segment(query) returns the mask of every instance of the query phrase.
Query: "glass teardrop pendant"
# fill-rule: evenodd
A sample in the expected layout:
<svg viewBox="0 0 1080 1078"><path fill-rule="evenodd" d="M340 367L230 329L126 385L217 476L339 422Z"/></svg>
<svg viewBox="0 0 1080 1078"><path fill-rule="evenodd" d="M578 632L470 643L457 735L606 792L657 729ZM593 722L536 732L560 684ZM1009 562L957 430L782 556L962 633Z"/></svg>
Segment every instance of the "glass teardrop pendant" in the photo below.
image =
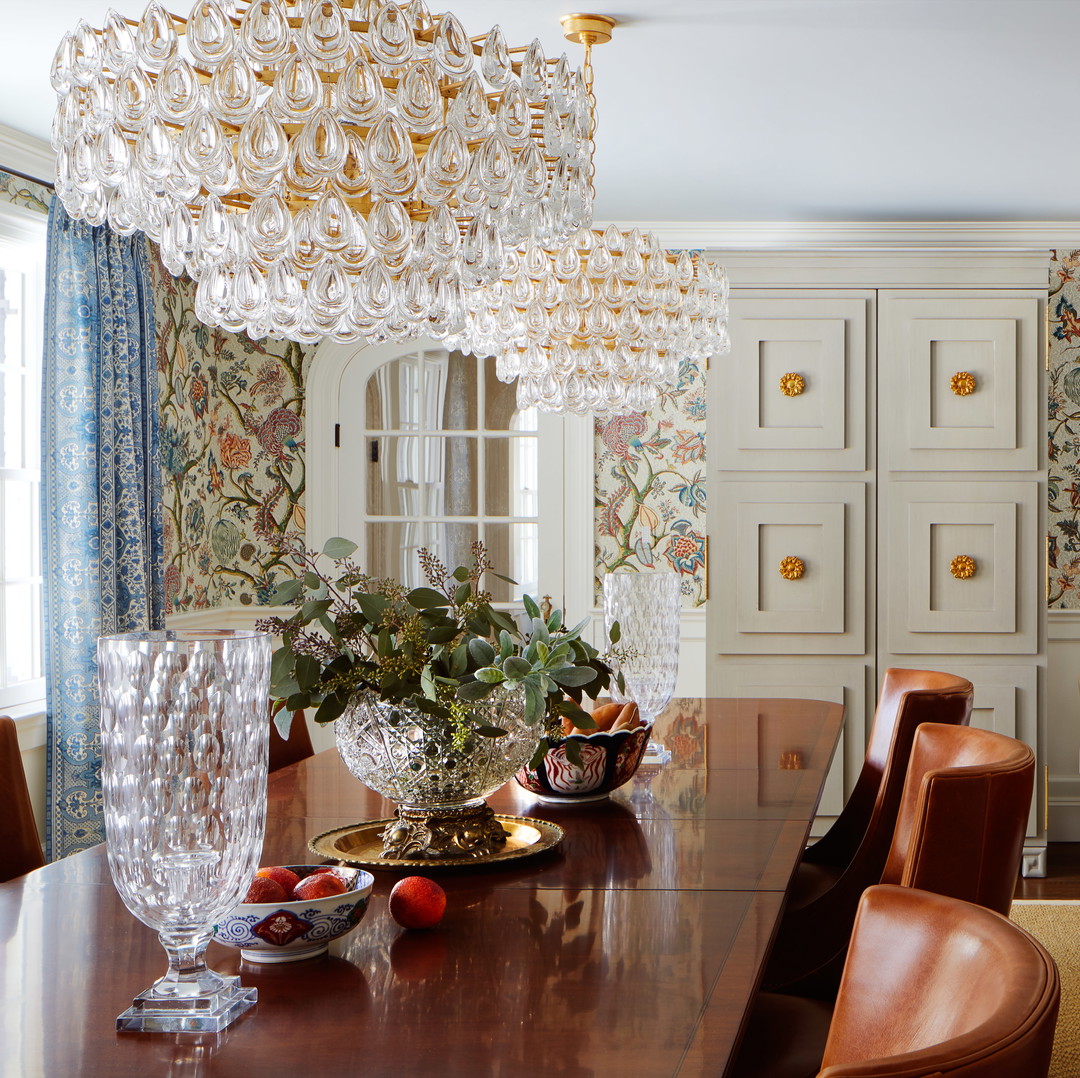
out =
<svg viewBox="0 0 1080 1078"><path fill-rule="evenodd" d="M300 38L306 52L317 62L333 69L339 66L349 51L351 39L347 18L337 3L330 0L314 0L303 20L300 31Z"/></svg>
<svg viewBox="0 0 1080 1078"><path fill-rule="evenodd" d="M206 66L213 67L227 57L234 46L235 37L232 23L216 0L196 0L189 16L186 28L186 39L188 48L195 59Z"/></svg>
<svg viewBox="0 0 1080 1078"><path fill-rule="evenodd" d="M319 110L306 121L295 140L299 163L308 171L321 177L332 177L343 166L348 147L343 127L330 110L324 108Z"/></svg>
<svg viewBox="0 0 1080 1078"><path fill-rule="evenodd" d="M474 57L471 43L460 22L453 14L447 12L441 16L435 30L433 44L433 56L438 67L446 74L453 77L461 77L472 69Z"/></svg>
<svg viewBox="0 0 1080 1078"><path fill-rule="evenodd" d="M391 1L380 7L369 25L368 45L373 57L377 60L392 66L399 66L408 62L412 57L415 41L412 27L399 5Z"/></svg>
<svg viewBox="0 0 1080 1078"><path fill-rule="evenodd" d="M385 115L387 106L385 91L381 80L365 57L360 56L350 62L340 76L335 86L335 101L345 117L363 125L374 125Z"/></svg>
<svg viewBox="0 0 1080 1078"><path fill-rule="evenodd" d="M240 39L242 48L252 62L262 65L272 65L284 59L289 53L291 34L285 10L279 0L254 0L243 14L240 26Z"/></svg>
<svg viewBox="0 0 1080 1078"><path fill-rule="evenodd" d="M508 50L501 29L496 25L489 32L485 40L481 56L481 72L489 84L497 89L507 87L513 77L513 71Z"/></svg>
<svg viewBox="0 0 1080 1078"><path fill-rule="evenodd" d="M184 57L177 55L167 61L158 76L155 87L155 97L159 112L163 119L176 123L182 123L190 118L202 104L202 94L199 82L194 70Z"/></svg>
<svg viewBox="0 0 1080 1078"><path fill-rule="evenodd" d="M413 130L423 133L431 131L443 121L443 100L437 83L428 66L420 63L411 63L404 78L399 84L396 98L399 114Z"/></svg>
<svg viewBox="0 0 1080 1078"><path fill-rule="evenodd" d="M258 103L258 80L250 65L240 53L236 52L222 62L212 76L209 87L209 97L213 111L219 116L234 123L243 124L253 115Z"/></svg>
<svg viewBox="0 0 1080 1078"><path fill-rule="evenodd" d="M300 53L289 56L283 63L277 73L270 99L273 109L280 118L290 120L303 120L315 112L322 102L322 85L318 72L310 60Z"/></svg>
<svg viewBox="0 0 1080 1078"><path fill-rule="evenodd" d="M170 15L157 0L151 0L140 21L135 37L135 56L142 65L152 71L159 71L175 53L177 48L177 35Z"/></svg>

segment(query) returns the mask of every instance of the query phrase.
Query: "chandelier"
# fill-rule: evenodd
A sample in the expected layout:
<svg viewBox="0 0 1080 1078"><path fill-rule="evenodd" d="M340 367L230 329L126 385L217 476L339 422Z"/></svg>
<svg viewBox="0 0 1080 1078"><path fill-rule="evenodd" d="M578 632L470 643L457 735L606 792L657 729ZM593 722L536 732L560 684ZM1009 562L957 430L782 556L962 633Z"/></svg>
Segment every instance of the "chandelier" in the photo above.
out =
<svg viewBox="0 0 1080 1078"><path fill-rule="evenodd" d="M453 14L432 15L420 0L198 0L184 20L153 0L137 22L110 11L100 31L81 21L57 49L50 76L58 97L52 140L57 153L56 191L71 216L127 234L139 230L159 244L165 267L196 280L196 313L201 321L258 338L270 334L308 343L321 339L381 341L448 332L462 325L465 292L500 279L508 250L534 236L556 244L591 221L591 107L582 73L545 57L538 40L527 48L508 48L499 28L471 39Z"/></svg>
<svg viewBox="0 0 1080 1078"><path fill-rule="evenodd" d="M446 338L446 345L483 356L496 356L496 374L504 383L517 379L518 408L536 406L548 412L594 413L599 416L649 410L659 400L659 387L676 384L681 360L702 360L731 350L726 328L728 285L724 270L696 254L663 250L654 234L608 228L604 233L583 228L572 240L557 248L545 248L534 240L509 255L503 278L466 296L465 329Z"/></svg>
<svg viewBox="0 0 1080 1078"><path fill-rule="evenodd" d="M702 360L731 350L726 328L728 285L724 270L697 254L663 250L655 234L609 227L603 233L584 227L565 242L531 239L509 253L501 278L466 295L462 330L446 335L446 345L483 356L495 356L497 376L506 383L517 379L517 407L602 416L648 410L658 402L661 385L676 385L682 360ZM615 21L605 16L577 14L562 18L566 37L585 45L584 73L590 109L592 105L591 45L608 41Z"/></svg>

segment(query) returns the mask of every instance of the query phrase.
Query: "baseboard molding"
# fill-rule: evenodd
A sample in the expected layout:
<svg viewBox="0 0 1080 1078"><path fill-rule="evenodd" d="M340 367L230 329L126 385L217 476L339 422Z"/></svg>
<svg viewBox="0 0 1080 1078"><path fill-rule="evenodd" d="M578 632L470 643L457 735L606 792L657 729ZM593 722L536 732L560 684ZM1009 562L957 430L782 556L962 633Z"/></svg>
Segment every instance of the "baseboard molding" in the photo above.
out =
<svg viewBox="0 0 1080 1078"><path fill-rule="evenodd" d="M1045 846L1026 846L1023 851L1021 869L1021 875L1026 878L1044 878L1047 873L1047 850Z"/></svg>

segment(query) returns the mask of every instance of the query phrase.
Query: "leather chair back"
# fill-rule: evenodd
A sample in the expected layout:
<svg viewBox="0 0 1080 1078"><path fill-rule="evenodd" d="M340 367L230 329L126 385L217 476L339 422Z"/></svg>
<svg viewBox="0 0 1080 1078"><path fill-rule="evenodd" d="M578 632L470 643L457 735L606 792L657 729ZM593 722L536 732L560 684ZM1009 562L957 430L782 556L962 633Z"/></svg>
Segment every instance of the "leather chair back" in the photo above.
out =
<svg viewBox="0 0 1080 1078"><path fill-rule="evenodd" d="M283 767L312 756L314 752L306 722L304 709L293 712L288 739L283 739L278 731L276 723L271 719L269 758L269 772L273 772Z"/></svg>
<svg viewBox="0 0 1080 1078"><path fill-rule="evenodd" d="M1055 961L1037 941L1004 917L973 904L909 888L883 885L868 889L860 905L818 1078L880 1078L940 1075L944 1078L1047 1078L1061 992Z"/></svg>
<svg viewBox="0 0 1080 1078"><path fill-rule="evenodd" d="M788 890L788 902L762 983L767 989L813 994L830 999L834 996L860 896L867 887L881 882L899 811L912 743L919 725L929 722L966 726L971 715L973 687L969 680L945 672L890 669L886 670L861 775L839 818L825 835L805 851Z"/></svg>
<svg viewBox="0 0 1080 1078"><path fill-rule="evenodd" d="M1020 867L1035 775L1035 757L1030 747L1019 740L989 731L927 723L916 732L896 828L881 882L899 884L962 899L1008 914Z"/></svg>
<svg viewBox="0 0 1080 1078"><path fill-rule="evenodd" d="M0 882L4 882L43 866L45 862L38 836L18 743L16 727L12 719L6 716L0 716Z"/></svg>
<svg viewBox="0 0 1080 1078"><path fill-rule="evenodd" d="M916 729L924 722L968 726L972 709L973 687L969 680L944 672L890 668L885 671L862 769L843 810L828 832L808 849L803 859L809 863L839 866L849 864L857 854L868 863L868 884L877 882L884 865L899 808L909 755Z"/></svg>

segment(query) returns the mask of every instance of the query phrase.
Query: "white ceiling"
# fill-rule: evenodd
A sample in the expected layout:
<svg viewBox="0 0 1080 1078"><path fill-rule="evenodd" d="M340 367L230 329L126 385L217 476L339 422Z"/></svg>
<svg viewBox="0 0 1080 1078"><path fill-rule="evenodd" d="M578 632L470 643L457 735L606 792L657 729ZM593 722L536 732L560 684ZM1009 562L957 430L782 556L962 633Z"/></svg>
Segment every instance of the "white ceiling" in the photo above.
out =
<svg viewBox="0 0 1080 1078"><path fill-rule="evenodd" d="M574 0L619 20L614 40L594 50L598 111L596 218L626 221L1076 221L1080 216L1080 141L1075 137L1076 77L1068 46L1080 24L1078 0ZM0 41L0 123L47 140L54 98L47 79L55 43L82 18L97 26L110 5L133 17L142 13L142 0L57 0L5 3ZM580 47L563 41L558 16L573 8L562 0L447 0L470 34L480 34L498 22L512 45L540 37L549 55L580 56ZM189 0L174 0L166 6L186 16Z"/></svg>

